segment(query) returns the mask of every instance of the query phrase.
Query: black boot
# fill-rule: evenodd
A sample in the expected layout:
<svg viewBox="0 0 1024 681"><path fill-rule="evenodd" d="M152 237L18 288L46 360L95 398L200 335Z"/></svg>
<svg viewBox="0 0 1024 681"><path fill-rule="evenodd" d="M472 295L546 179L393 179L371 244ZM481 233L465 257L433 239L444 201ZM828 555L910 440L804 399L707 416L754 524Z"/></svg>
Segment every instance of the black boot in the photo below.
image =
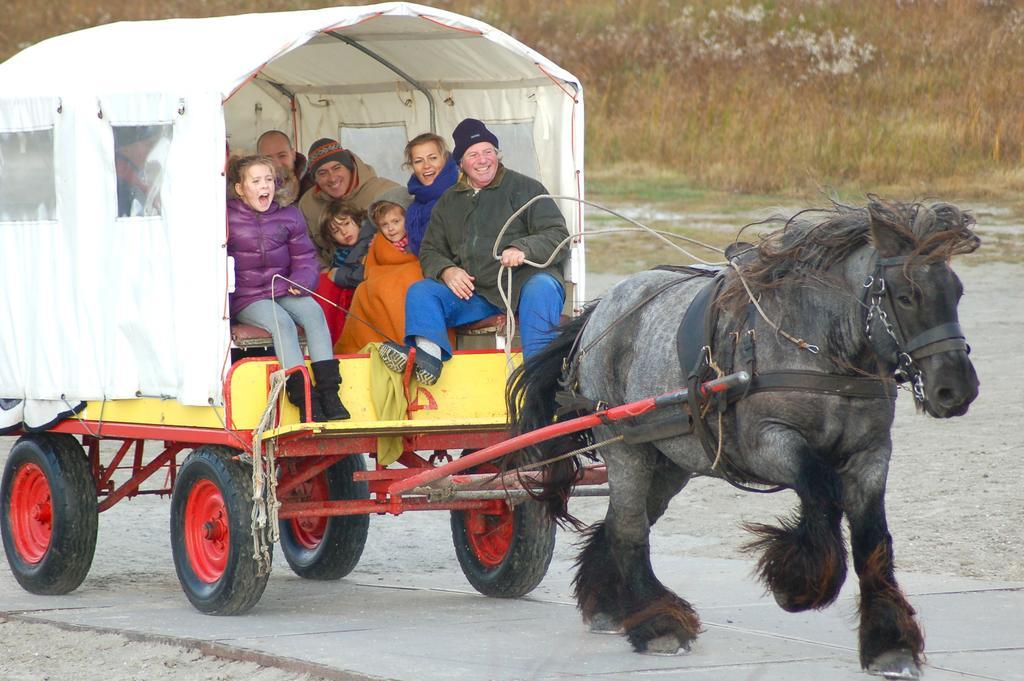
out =
<svg viewBox="0 0 1024 681"><path fill-rule="evenodd" d="M325 420L346 420L350 418L350 414L341 401L339 395L339 389L341 382L340 370L338 360L330 359L311 363L315 384L315 391L319 398Z"/></svg>
<svg viewBox="0 0 1024 681"><path fill-rule="evenodd" d="M299 409L300 421L306 422L305 401L305 382L303 374L300 371L287 376L285 387L285 391L289 401ZM313 421L322 421L326 420L324 416L322 407L316 390L313 387L310 392L312 400L311 403L311 415Z"/></svg>

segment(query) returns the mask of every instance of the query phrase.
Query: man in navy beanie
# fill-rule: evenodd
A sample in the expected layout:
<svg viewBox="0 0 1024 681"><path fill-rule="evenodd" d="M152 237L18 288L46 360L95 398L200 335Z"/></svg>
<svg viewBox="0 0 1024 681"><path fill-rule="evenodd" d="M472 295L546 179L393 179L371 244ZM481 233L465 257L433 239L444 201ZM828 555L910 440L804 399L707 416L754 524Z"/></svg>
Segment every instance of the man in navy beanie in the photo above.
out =
<svg viewBox="0 0 1024 681"><path fill-rule="evenodd" d="M498 151L498 138L478 119L466 118L455 127L453 157L461 169L459 181L437 200L418 256L425 279L412 284L406 296L405 346L391 342L380 345L380 357L392 371L404 371L412 344L416 346L414 375L421 384L432 385L438 380L443 364L453 354L446 330L506 312L497 283L502 268L512 269L510 302L518 317L524 356L529 357L544 347L555 335L564 300L564 284L560 267L566 256L565 249L546 267L541 268L527 263L544 264L568 237L564 218L551 198L539 200L513 221L503 235L497 249L500 259L491 256L498 234L510 216L532 198L549 192L539 181L503 167Z"/></svg>
<svg viewBox="0 0 1024 681"><path fill-rule="evenodd" d="M467 118L460 122L453 132L453 137L455 141L455 146L452 154L456 163L460 164L463 156L468 148L480 142L488 142L497 150L499 146L498 138L487 129L483 122L472 118Z"/></svg>

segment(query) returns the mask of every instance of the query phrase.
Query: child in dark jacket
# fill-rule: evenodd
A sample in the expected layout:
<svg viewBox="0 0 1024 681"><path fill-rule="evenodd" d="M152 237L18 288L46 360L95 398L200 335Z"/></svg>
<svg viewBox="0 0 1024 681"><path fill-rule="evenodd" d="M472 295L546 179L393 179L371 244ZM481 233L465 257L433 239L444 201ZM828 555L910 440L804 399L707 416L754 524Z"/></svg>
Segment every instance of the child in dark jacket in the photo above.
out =
<svg viewBox="0 0 1024 681"><path fill-rule="evenodd" d="M315 421L347 419L350 415L341 402L338 391L341 381L338 361L334 358L332 345L323 313L312 297L299 287L312 288L317 282L317 261L314 248L308 236L303 216L295 206L282 207L275 202L276 170L271 158L262 156L249 156L230 160L228 170L229 185L236 197L227 202L227 211L229 232L227 250L235 265L235 289L230 298L230 311L233 319L265 329L272 334L275 352L283 368L287 370L303 365L296 322L305 330L315 386L311 390L311 412ZM286 387L287 398L305 415L305 390L303 372L297 372L287 376Z"/></svg>
<svg viewBox="0 0 1024 681"><path fill-rule="evenodd" d="M321 266L321 273L316 290L317 300L324 312L332 342L336 345L342 333L355 289L365 278L365 263L368 250L375 231L372 224L366 220L366 214L349 203L341 200L333 200L325 208L315 235L319 243L318 256Z"/></svg>

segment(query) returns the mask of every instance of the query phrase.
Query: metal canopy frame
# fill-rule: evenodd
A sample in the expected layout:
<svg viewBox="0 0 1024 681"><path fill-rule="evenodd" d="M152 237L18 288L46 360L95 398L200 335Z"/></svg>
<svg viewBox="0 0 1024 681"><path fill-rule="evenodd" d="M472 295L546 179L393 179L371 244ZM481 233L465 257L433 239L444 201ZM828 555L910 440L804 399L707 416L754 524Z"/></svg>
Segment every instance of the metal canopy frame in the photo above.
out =
<svg viewBox="0 0 1024 681"><path fill-rule="evenodd" d="M370 57L390 70L411 85L425 96L428 102L430 114L430 132L436 133L437 127L436 102L428 89L417 80L395 65L352 38L340 34L335 31L328 31L326 34L348 45Z"/></svg>

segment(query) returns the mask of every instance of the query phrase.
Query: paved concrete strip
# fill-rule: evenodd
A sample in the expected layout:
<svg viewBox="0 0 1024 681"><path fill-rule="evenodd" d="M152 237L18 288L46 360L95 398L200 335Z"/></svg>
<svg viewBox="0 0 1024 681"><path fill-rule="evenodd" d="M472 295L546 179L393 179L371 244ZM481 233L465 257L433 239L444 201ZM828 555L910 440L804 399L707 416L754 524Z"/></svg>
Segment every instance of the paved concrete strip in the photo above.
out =
<svg viewBox="0 0 1024 681"><path fill-rule="evenodd" d="M15 612L0 611L0 621L16 621L50 626L67 631L117 635L134 642L161 644L198 652L204 655L232 661L246 662L300 674L307 674L330 681L391 681L380 677L353 673L313 662L254 650L212 641L193 638L141 632L135 630L67 622L46 617Z"/></svg>

